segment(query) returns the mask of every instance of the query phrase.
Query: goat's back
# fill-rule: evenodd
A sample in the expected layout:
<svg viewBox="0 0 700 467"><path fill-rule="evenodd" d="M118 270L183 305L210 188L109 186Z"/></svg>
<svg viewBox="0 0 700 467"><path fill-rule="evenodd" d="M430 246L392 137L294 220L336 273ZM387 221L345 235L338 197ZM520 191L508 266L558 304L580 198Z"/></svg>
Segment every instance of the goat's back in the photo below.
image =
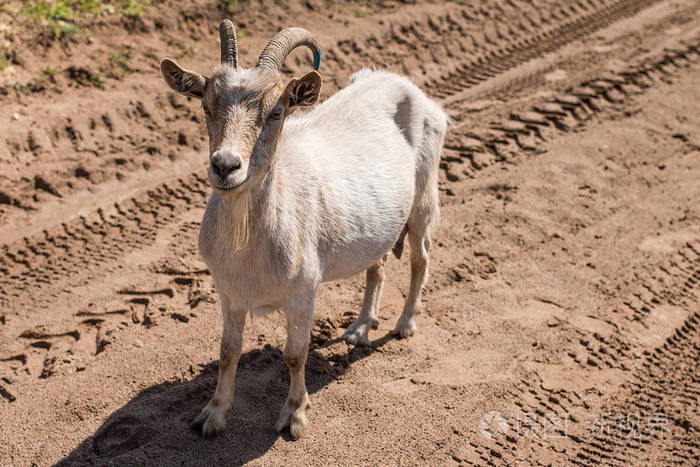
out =
<svg viewBox="0 0 700 467"><path fill-rule="evenodd" d="M355 73L349 78L349 85L299 119L313 125L324 121L326 129L339 128L350 130L358 127L365 130L370 126L384 128L389 125L398 130L409 145L417 151L423 141L426 125L446 129L448 118L439 105L430 99L416 86L409 79L387 71L364 69Z"/></svg>

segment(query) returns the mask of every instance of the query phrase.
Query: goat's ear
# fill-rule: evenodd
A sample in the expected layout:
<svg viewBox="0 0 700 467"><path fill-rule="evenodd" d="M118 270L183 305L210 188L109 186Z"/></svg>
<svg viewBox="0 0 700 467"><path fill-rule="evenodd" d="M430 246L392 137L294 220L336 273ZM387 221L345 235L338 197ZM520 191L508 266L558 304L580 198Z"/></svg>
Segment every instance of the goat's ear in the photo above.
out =
<svg viewBox="0 0 700 467"><path fill-rule="evenodd" d="M164 58L160 64L162 74L165 81L171 89L186 96L202 99L206 80L205 77L195 72L183 69L174 61L168 58Z"/></svg>
<svg viewBox="0 0 700 467"><path fill-rule="evenodd" d="M283 94L283 98L288 109L293 109L299 106L310 106L316 103L319 99L322 82L322 76L315 70L306 74L300 78L293 78L288 84Z"/></svg>

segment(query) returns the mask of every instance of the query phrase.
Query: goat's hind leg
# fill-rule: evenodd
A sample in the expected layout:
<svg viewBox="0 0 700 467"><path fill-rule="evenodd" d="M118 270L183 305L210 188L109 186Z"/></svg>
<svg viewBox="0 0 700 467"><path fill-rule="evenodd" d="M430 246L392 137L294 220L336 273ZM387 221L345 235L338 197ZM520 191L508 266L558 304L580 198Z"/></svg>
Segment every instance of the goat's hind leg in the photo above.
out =
<svg viewBox="0 0 700 467"><path fill-rule="evenodd" d="M430 235L432 229L437 226L440 215L440 208L438 188L438 170L447 124L447 116L441 111L433 109L427 117L424 124L422 140L418 148L418 157L416 177L416 197L407 224L407 230L410 246L411 275L409 293L402 313L392 334L398 335L403 338L414 335L416 329L415 316L420 303L421 291L428 278L428 254L431 243Z"/></svg>
<svg viewBox="0 0 700 467"><path fill-rule="evenodd" d="M403 338L413 336L416 329L415 317L420 301L421 291L428 277L428 253L430 246L430 225L422 222L409 222L408 234L410 245L410 253L411 273L409 293L405 303L403 311L392 334L397 335Z"/></svg>
<svg viewBox="0 0 700 467"><path fill-rule="evenodd" d="M233 310L227 300L222 295L223 333L221 342L218 380L214 396L190 425L194 429L201 432L203 436L210 437L222 430L225 425L225 417L231 407L234 397L234 387L236 371L242 348L242 338L246 316L246 310Z"/></svg>
<svg viewBox="0 0 700 467"><path fill-rule="evenodd" d="M378 263L367 270L366 277L366 288L362 307L358 319L348 328L343 337L347 343L358 346L366 346L370 345L368 334L370 328L376 329L378 325L377 316L381 294L384 276L384 266L387 256L384 256Z"/></svg>

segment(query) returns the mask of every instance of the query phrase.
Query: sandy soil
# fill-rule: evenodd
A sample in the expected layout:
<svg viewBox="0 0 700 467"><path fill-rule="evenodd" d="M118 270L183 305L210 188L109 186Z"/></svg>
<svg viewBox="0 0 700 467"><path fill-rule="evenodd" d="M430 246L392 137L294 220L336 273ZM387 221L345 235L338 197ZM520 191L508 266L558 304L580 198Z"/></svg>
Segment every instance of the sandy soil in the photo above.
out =
<svg viewBox="0 0 700 467"><path fill-rule="evenodd" d="M0 73L0 243L0 465L53 464L324 464L657 465L697 463L700 453L700 305L698 287L700 279L700 11L693 0L406 2L240 1L236 14L228 15L216 2L158 2L139 20L103 16L84 26L90 31L75 40L52 40L0 10L10 65ZM251 66L261 47L277 29L295 24L312 30L324 48L324 98L333 93L360 67L375 66L406 74L443 105L453 119L441 166L442 215L416 336L398 341L388 335L401 310L408 283L408 259L389 261L379 324L370 348L352 348L338 338L360 310L363 276L322 286L306 372L312 404L309 429L298 442L272 430L289 386L280 350L284 344L284 317L275 315L249 323L237 380L236 399L225 431L212 440L202 440L187 427L215 389L221 320L212 280L196 251L196 237L209 189L206 180L206 142L199 105L168 92L157 70L158 59L172 55L188 67L207 73L219 58L216 25L230 15L245 33L239 41L242 63ZM310 58L301 50L288 58L285 71L292 77L310 68Z"/></svg>

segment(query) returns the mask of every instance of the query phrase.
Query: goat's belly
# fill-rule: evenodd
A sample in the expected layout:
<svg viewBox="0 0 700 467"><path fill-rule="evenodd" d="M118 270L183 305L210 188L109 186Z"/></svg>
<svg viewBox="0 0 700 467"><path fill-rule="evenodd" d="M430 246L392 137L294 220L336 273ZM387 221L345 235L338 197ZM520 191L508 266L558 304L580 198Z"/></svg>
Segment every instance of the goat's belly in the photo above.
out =
<svg viewBox="0 0 700 467"><path fill-rule="evenodd" d="M339 262L329 265L324 271L322 282L326 282L336 280L343 279L359 273L376 264L386 253L385 251L378 255L369 256L360 261L354 261L350 263Z"/></svg>
<svg viewBox="0 0 700 467"><path fill-rule="evenodd" d="M393 248L408 219L413 203L413 186L409 183L391 185L391 179L381 188L371 184L371 177L366 176L363 191L364 197L356 196L362 200L349 208L341 209L334 213L335 217L329 216L328 224L324 230L334 234L324 242L319 251L322 264L322 281L329 281L354 275L376 264ZM381 196L382 192L388 192L392 196ZM369 197L367 193L376 195Z"/></svg>
<svg viewBox="0 0 700 467"><path fill-rule="evenodd" d="M401 231L399 230L388 232L386 236L380 241L376 239L357 240L346 245L346 248L339 248L327 256L323 269L322 281L325 282L345 278L361 272L378 263L393 247Z"/></svg>

